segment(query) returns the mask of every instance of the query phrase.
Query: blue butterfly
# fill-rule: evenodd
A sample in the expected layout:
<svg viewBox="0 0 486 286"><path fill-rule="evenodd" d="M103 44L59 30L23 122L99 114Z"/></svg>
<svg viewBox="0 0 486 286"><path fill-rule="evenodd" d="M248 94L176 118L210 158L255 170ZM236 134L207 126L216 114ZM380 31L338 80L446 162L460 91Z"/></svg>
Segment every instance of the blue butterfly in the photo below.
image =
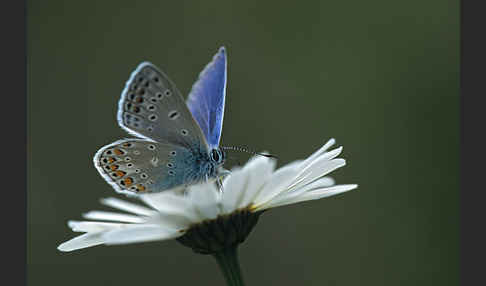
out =
<svg viewBox="0 0 486 286"><path fill-rule="evenodd" d="M121 127L138 138L119 140L100 149L94 157L94 164L101 175L119 193L131 194L153 192L158 192L214 178L219 178L229 172L222 167L226 156L224 150L219 147L224 114L227 74L227 63L225 47L221 47L212 60L200 74L190 93L186 103L179 91L169 78L155 66L148 62L141 63L131 75L121 95L117 119Z"/></svg>

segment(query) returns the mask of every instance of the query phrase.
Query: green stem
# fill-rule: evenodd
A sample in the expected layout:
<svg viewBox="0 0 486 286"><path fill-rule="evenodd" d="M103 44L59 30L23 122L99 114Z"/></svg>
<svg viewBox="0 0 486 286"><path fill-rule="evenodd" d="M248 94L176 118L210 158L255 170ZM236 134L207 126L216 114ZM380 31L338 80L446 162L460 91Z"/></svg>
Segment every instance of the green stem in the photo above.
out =
<svg viewBox="0 0 486 286"><path fill-rule="evenodd" d="M244 286L243 278L241 274L241 270L239 264L237 250L237 246L228 248L214 254L213 255L217 261L224 276L228 286Z"/></svg>

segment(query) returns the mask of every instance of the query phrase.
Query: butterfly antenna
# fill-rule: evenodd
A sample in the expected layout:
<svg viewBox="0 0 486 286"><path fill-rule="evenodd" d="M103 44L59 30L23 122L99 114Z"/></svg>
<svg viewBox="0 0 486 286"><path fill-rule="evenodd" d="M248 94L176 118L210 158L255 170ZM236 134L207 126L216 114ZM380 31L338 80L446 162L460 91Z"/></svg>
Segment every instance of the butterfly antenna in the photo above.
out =
<svg viewBox="0 0 486 286"><path fill-rule="evenodd" d="M248 149L248 148L233 146L223 146L222 149L227 150L231 150L243 152L249 153L253 155L258 155L270 158L273 158L278 159L278 157L274 155L270 154L265 154L253 151Z"/></svg>

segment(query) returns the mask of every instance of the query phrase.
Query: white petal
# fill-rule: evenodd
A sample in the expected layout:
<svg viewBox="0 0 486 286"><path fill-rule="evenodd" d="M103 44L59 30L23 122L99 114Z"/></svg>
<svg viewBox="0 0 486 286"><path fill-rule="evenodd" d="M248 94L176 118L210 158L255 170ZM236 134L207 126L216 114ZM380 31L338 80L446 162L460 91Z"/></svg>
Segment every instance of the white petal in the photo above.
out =
<svg viewBox="0 0 486 286"><path fill-rule="evenodd" d="M286 168L294 168L300 170L302 165L305 161L306 160L295 160L293 161L288 163L280 167L279 169Z"/></svg>
<svg viewBox="0 0 486 286"><path fill-rule="evenodd" d="M222 212L226 214L230 213L237 209L243 197L244 192L247 187L249 182L248 179L247 172L244 168L236 171L232 171L223 184L222 207Z"/></svg>
<svg viewBox="0 0 486 286"><path fill-rule="evenodd" d="M290 186L290 188L295 189L302 187L331 172L345 165L346 163L344 159L334 159L330 161L326 158L319 158L312 163L310 167L306 168L304 172L299 174L297 181Z"/></svg>
<svg viewBox="0 0 486 286"><path fill-rule="evenodd" d="M324 153L317 157L316 159L319 158L319 159L323 158L327 158L329 160L333 159L339 155L342 152L343 148L342 146L339 147L330 151Z"/></svg>
<svg viewBox="0 0 486 286"><path fill-rule="evenodd" d="M168 213L160 212L159 214L150 217L146 220L145 224L151 224L156 225L167 228L180 230L184 230L194 223L194 222L187 219L184 214L178 213Z"/></svg>
<svg viewBox="0 0 486 286"><path fill-rule="evenodd" d="M199 184L193 185L189 188L189 198L192 202L193 206L195 210L199 215L201 221L207 219L213 219L217 217L220 213L219 199L220 197L219 191L213 183L207 183L203 184Z"/></svg>
<svg viewBox="0 0 486 286"><path fill-rule="evenodd" d="M300 202L319 199L331 196L348 191L355 189L359 185L353 184L348 185L338 185L326 188L315 190L310 192L304 193L299 196L290 198L287 200L282 200L277 203L272 202L266 205L256 209L255 211L258 211L276 207L292 204Z"/></svg>
<svg viewBox="0 0 486 286"><path fill-rule="evenodd" d="M328 187L335 185L335 181L332 177L326 176L327 177L323 177L318 180L321 188Z"/></svg>
<svg viewBox="0 0 486 286"><path fill-rule="evenodd" d="M185 220L189 222L197 222L201 220L200 216L197 213L193 207L190 199L186 196L180 195L176 195L172 193L168 193L162 192L163 193L145 194L140 197L145 203L156 209L163 214L168 214L180 216Z"/></svg>
<svg viewBox="0 0 486 286"><path fill-rule="evenodd" d="M101 200L101 203L108 206L129 212L139 215L143 215L148 216L155 214L156 212L145 207L135 204L122 200L115 198L106 198Z"/></svg>
<svg viewBox="0 0 486 286"><path fill-rule="evenodd" d="M291 200L295 197L299 196L306 192L313 191L313 190L326 188L334 185L334 180L330 177L324 177L317 180L298 189L292 189L281 193L276 196L271 200L264 204L259 206L259 208L266 208L266 205L277 205L281 202Z"/></svg>
<svg viewBox="0 0 486 286"><path fill-rule="evenodd" d="M327 141L327 143L320 148L320 149L315 152L305 160L304 165L308 164L313 161L323 153L327 151L331 146L335 144L335 140L336 139L332 138L331 139Z"/></svg>
<svg viewBox="0 0 486 286"><path fill-rule="evenodd" d="M251 204L255 199L257 195L261 190L267 180L269 180L275 168L276 160L265 157L258 157L246 164L244 168L247 172L248 179L247 177L248 182L246 190L243 190L244 195L241 200L237 208L244 208Z"/></svg>
<svg viewBox="0 0 486 286"><path fill-rule="evenodd" d="M102 236L105 241L105 244L109 245L112 244L124 244L140 242L160 240L164 240L171 239L183 235L183 233L175 230L172 230L153 225L134 225L131 227L127 228L108 232L104 232Z"/></svg>
<svg viewBox="0 0 486 286"><path fill-rule="evenodd" d="M97 232L99 233L87 233L76 237L59 245L58 250L65 252L72 251L80 249L98 245L103 244L104 242L103 238L101 236L101 232Z"/></svg>
<svg viewBox="0 0 486 286"><path fill-rule="evenodd" d="M100 211L90 211L90 212L83 214L83 217L87 219L97 220L114 221L132 223L142 223L146 220L142 217L131 215L112 212Z"/></svg>
<svg viewBox="0 0 486 286"><path fill-rule="evenodd" d="M327 177L322 177L312 182L297 189L291 189L287 192L282 194L283 195L291 194L293 195L297 193L302 193L317 189L320 189L333 186L335 183L334 179L330 177L326 176Z"/></svg>
<svg viewBox="0 0 486 286"><path fill-rule="evenodd" d="M184 212L173 210L171 212L161 211L156 215L150 217L146 220L145 224L155 224L164 227L172 229L183 230L189 228L193 224L200 221L200 220L189 219Z"/></svg>
<svg viewBox="0 0 486 286"><path fill-rule="evenodd" d="M348 184L344 185L338 185L331 187L321 189L317 189L303 194L302 195L298 200L299 202L303 201L320 199L338 194L352 190L357 188L359 186L356 184Z"/></svg>
<svg viewBox="0 0 486 286"><path fill-rule="evenodd" d="M68 226L75 232L97 232L110 230L118 228L123 226L127 224L121 223L113 223L103 222L81 221L68 221Z"/></svg>
<svg viewBox="0 0 486 286"><path fill-rule="evenodd" d="M302 167L299 173L301 173L299 175L307 172L309 168L313 168L317 165L323 162L328 161L335 158L336 157L342 152L342 146L331 151L323 153L320 153L320 155L315 157L313 160L306 160L302 163Z"/></svg>
<svg viewBox="0 0 486 286"><path fill-rule="evenodd" d="M309 173L309 169L314 169L318 168L323 162L332 160L336 157L341 153L343 148L339 147L333 150L328 152L323 152L329 147L334 144L334 139L331 139L319 150L300 164L299 169L299 173L296 177L294 183L294 187L297 182L301 182L303 177L308 173Z"/></svg>
<svg viewBox="0 0 486 286"><path fill-rule="evenodd" d="M182 208L184 209L190 207L190 202L185 195L177 195L173 193L163 192L155 193L144 194L139 196L142 201L153 208L159 211L164 210L176 208Z"/></svg>
<svg viewBox="0 0 486 286"><path fill-rule="evenodd" d="M298 173L300 164L293 164L280 168L274 172L271 177L267 180L265 184L255 198L253 202L254 206L262 205L276 196L280 193L287 190L287 188L295 179Z"/></svg>

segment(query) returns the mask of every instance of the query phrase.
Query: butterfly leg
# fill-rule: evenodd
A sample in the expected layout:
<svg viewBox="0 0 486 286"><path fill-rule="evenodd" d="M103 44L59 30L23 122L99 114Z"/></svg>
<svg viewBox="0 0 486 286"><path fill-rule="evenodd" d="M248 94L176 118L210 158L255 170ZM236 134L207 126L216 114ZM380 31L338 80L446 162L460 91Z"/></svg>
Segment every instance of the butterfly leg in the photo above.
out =
<svg viewBox="0 0 486 286"><path fill-rule="evenodd" d="M222 177L218 177L216 181L216 183L217 187L220 192L221 193L225 192L224 191L222 179Z"/></svg>

